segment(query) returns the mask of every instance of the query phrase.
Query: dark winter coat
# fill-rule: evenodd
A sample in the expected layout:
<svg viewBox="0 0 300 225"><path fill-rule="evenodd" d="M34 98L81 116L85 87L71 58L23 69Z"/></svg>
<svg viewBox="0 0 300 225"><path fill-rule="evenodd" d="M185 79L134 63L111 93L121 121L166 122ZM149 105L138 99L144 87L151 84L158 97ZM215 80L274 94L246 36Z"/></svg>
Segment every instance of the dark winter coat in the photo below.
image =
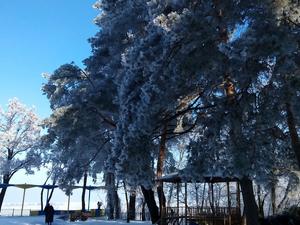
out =
<svg viewBox="0 0 300 225"><path fill-rule="evenodd" d="M54 209L52 205L47 205L44 210L45 214L45 222L48 223L52 223L53 221L54 213Z"/></svg>

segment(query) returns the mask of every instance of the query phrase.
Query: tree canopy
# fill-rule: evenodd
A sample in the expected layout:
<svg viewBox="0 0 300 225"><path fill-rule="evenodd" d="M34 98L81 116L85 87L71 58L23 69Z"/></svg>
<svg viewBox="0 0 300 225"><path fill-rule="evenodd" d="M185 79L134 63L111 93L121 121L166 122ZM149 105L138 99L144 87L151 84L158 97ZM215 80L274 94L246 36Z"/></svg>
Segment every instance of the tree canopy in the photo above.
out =
<svg viewBox="0 0 300 225"><path fill-rule="evenodd" d="M299 121L300 59L299 45L300 19L300 7L297 1L283 0L221 1L169 0L153 1L103 0L96 3L95 7L99 9L99 16L94 20L99 27L99 31L90 41L92 48L92 55L84 61L86 67L83 70L72 64L63 65L50 76L43 89L50 102L53 112L46 124L49 131L48 139L51 145L55 145L68 168L72 168L68 162L72 159L76 169L80 160L85 163L93 161L95 165L102 164L98 169L112 172L117 175L118 179L125 180L132 185L142 185L152 188L155 178L154 165L162 145L176 146L175 143L184 142L188 151L187 166L182 172L196 179L206 172L238 176L249 186L249 180L265 183L276 174L288 173L295 169L299 169L300 161ZM256 224L254 220L249 223Z"/></svg>

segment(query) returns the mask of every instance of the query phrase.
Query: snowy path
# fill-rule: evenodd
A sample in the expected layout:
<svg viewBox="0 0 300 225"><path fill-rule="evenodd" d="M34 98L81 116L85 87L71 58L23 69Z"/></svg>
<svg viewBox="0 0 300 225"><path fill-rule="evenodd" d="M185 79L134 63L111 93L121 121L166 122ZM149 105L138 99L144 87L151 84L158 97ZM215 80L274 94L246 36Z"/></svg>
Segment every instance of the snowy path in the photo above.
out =
<svg viewBox="0 0 300 225"><path fill-rule="evenodd" d="M44 218L44 216L37 216L33 217L0 217L0 225L45 225ZM97 220L91 219L87 221L80 221L74 222L64 221L60 219L55 219L53 225L129 225L124 221L115 221ZM138 221L134 221L129 224L133 225L151 225L150 221L144 222Z"/></svg>

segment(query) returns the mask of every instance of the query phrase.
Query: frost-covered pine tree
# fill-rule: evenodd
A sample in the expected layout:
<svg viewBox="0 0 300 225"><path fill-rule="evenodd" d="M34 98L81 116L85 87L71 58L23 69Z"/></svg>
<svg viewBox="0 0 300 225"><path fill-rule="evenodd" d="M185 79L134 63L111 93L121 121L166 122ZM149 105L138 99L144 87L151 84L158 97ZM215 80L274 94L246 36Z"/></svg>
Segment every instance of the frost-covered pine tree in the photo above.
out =
<svg viewBox="0 0 300 225"><path fill-rule="evenodd" d="M249 172L254 164L246 160L250 158L256 163L264 158L254 157L254 150L253 145L260 147L261 139L268 137L260 133L258 138L254 139L256 133L272 129L278 120L281 112L276 115L272 113L272 121L267 121L266 110L271 108L277 98L270 102L268 106L260 106L256 109L256 100L263 101L270 87L270 78L278 96L284 97L282 91L286 90L281 81L286 75L286 71L290 74L297 74L297 58L299 54L297 39L299 35L297 23L297 5L289 1L209 1L200 3L195 1L149 1L149 7L153 20L147 26L147 35L128 48L124 57L125 72L120 83L119 93L120 109L120 118L117 125L116 149L121 150L117 164L120 173L128 176L136 182L151 182L153 176L147 160L139 163L139 167L133 167L131 163L140 158L150 158L155 148L152 139L154 131L157 126L157 120L161 121L160 115L167 112L175 112L179 104L178 100L191 96L193 92L199 90L204 93L197 101L203 107L216 105L219 117L227 122L227 127L223 128L228 135L229 145L225 148L224 153L231 161L234 171L246 179L244 194L250 193L250 196L244 196L246 200L246 213L250 224L256 224L258 218L254 196L251 190L251 181L252 177ZM213 134L220 131L215 126L211 126L207 129ZM265 157L269 148L263 147L259 149ZM282 62L287 62L291 67L284 69ZM199 109L198 116L204 115ZM213 120L217 114L213 114ZM244 164L240 162L249 162Z"/></svg>
<svg viewBox="0 0 300 225"><path fill-rule="evenodd" d="M34 174L34 169L40 167L42 160L42 155L39 147L40 141L40 134L41 128L39 119L33 108L30 108L21 103L17 98L9 100L8 106L4 108L0 108L0 167L1 183L5 185L9 183L14 174L21 170L25 170L29 174ZM7 187L2 187L0 194L0 211L6 193Z"/></svg>
<svg viewBox="0 0 300 225"><path fill-rule="evenodd" d="M47 134L43 137L43 141L45 148L50 148L51 159L52 163L59 165L52 174L57 177L59 185L69 193L71 186L78 182L83 178L83 184L86 188L88 174L96 178L96 175L103 171L105 159L107 158L111 134L109 128L101 123L102 119L94 105L94 101L89 98L88 88L93 85L92 81L85 72L81 70L76 66L70 64L66 64L57 69L53 74L48 77L48 82L44 85L43 90L50 102L53 112L49 118L44 121L44 125L47 129ZM84 199L85 193L85 187L82 194L82 210L85 210L85 203Z"/></svg>
<svg viewBox="0 0 300 225"><path fill-rule="evenodd" d="M95 20L100 29L96 36L90 39L93 55L84 61L86 68L93 80L95 88L97 92L91 92L90 96L96 100L95 106L104 123L110 126L112 133L115 133L116 123L120 115L119 111L118 84L118 80L122 78L123 74L122 66L123 55L127 48L131 45L133 41L138 39L146 34L145 27L148 19L147 14L147 5L145 1L131 1L120 0L116 1L97 1L95 7L100 9L100 14ZM119 150L114 151L107 155L109 159L106 164L105 169L107 171L106 178L106 185L109 187L108 192L108 198L111 211L111 218L113 213L113 203L119 202L117 198L114 199L110 196L115 196L115 166L119 156ZM126 177L117 177L125 181ZM110 143L114 143L114 136Z"/></svg>

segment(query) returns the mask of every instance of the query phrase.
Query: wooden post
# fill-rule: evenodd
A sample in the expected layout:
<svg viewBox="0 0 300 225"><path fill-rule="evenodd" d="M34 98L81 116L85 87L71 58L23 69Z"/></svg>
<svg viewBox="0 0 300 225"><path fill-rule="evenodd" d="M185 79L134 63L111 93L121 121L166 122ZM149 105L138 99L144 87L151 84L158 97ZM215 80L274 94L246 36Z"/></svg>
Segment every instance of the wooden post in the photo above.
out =
<svg viewBox="0 0 300 225"><path fill-rule="evenodd" d="M23 216L23 212L24 204L25 196L26 188L24 188L23 191L23 196L21 210L21 216Z"/></svg>
<svg viewBox="0 0 300 225"><path fill-rule="evenodd" d="M179 216L179 189L180 185L181 184L177 183L177 189L176 193L177 197L177 216Z"/></svg>
<svg viewBox="0 0 300 225"><path fill-rule="evenodd" d="M230 182L227 181L226 184L227 182L227 192L228 206L228 221L229 225L231 225L231 203L230 188Z"/></svg>
<svg viewBox="0 0 300 225"><path fill-rule="evenodd" d="M211 193L212 205L213 219L213 225L215 225L215 216L216 212L215 214L214 198L214 194L213 181L211 184Z"/></svg>
<svg viewBox="0 0 300 225"><path fill-rule="evenodd" d="M68 196L68 201L67 210L69 213L70 203L70 193Z"/></svg>
<svg viewBox="0 0 300 225"><path fill-rule="evenodd" d="M88 212L90 209L90 198L91 192L90 194L91 190L89 187L89 191L88 202Z"/></svg>
<svg viewBox="0 0 300 225"><path fill-rule="evenodd" d="M187 184L185 181L185 225L187 225L187 209L188 211L187 206L188 208L187 203Z"/></svg>
<svg viewBox="0 0 300 225"><path fill-rule="evenodd" d="M180 214L179 203L179 182L177 182L177 193L176 191L177 199L177 211L176 209L177 213L176 211L177 216L176 214L177 220L177 224L179 225L179 218Z"/></svg>

